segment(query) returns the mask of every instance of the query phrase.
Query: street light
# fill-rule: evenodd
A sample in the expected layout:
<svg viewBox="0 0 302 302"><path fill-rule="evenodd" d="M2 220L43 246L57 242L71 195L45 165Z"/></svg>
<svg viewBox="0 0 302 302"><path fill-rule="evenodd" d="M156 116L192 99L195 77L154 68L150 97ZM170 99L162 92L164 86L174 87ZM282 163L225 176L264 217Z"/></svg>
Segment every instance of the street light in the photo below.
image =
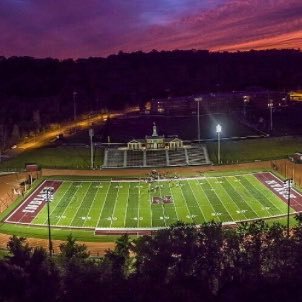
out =
<svg viewBox="0 0 302 302"><path fill-rule="evenodd" d="M91 162L91 169L95 168L94 167L93 154L94 149L93 151L93 141L94 131L92 127L91 129L89 129L90 144Z"/></svg>
<svg viewBox="0 0 302 302"><path fill-rule="evenodd" d="M220 163L220 134L222 130L222 128L220 124L219 123L216 127L217 138L219 139L217 139L218 145L218 150L217 159L219 165Z"/></svg>
<svg viewBox="0 0 302 302"><path fill-rule="evenodd" d="M202 101L202 97L198 97L194 99L197 103L197 127L198 139L198 143L200 143L200 102Z"/></svg>
<svg viewBox="0 0 302 302"><path fill-rule="evenodd" d="M76 120L77 113L76 110L76 100L77 92L75 91L73 91L73 106L74 120Z"/></svg>
<svg viewBox="0 0 302 302"><path fill-rule="evenodd" d="M272 132L273 128L273 100L270 99L268 103L268 107L270 112L270 132Z"/></svg>
<svg viewBox="0 0 302 302"><path fill-rule="evenodd" d="M291 178L287 178L289 179L284 180L284 184L287 184L287 203L288 207L287 212L287 237L289 237L289 222L290 210L290 206L291 188L293 183L293 179Z"/></svg>
<svg viewBox="0 0 302 302"><path fill-rule="evenodd" d="M49 204L53 197L53 188L45 188L43 191L44 196L44 200L47 204L47 208L48 226L48 231L49 249L49 253L50 257L52 256L53 246L52 248L51 232L50 215L50 208Z"/></svg>

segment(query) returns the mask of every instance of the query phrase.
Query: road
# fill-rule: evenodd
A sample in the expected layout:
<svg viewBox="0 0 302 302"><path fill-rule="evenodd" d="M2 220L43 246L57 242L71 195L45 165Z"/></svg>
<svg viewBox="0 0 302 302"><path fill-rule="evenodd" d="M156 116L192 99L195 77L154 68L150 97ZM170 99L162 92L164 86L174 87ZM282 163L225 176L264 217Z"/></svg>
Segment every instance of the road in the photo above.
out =
<svg viewBox="0 0 302 302"><path fill-rule="evenodd" d="M19 142L16 148L9 150L6 154L14 155L15 156L21 152L43 147L43 146L47 145L57 138L61 134L65 134L63 136L70 135L70 132L75 131L83 130L91 128L92 125L99 125L105 122L110 116L110 120L111 119L123 116L130 113L136 112L140 109L137 107L132 107L126 110L117 112L102 114L97 114L84 119L78 119L78 120L66 123L60 125L58 129L44 131L43 133L39 134L32 138Z"/></svg>

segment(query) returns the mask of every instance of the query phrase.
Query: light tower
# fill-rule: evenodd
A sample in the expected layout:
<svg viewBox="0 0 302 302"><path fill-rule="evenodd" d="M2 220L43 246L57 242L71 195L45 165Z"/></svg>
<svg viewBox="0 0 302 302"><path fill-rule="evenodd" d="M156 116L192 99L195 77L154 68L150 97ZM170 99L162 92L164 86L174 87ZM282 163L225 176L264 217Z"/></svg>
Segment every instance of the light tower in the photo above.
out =
<svg viewBox="0 0 302 302"><path fill-rule="evenodd" d="M272 132L273 128L273 107L274 109L273 101L274 100L270 99L267 105L268 105L268 108L270 112L270 132Z"/></svg>
<svg viewBox="0 0 302 302"><path fill-rule="evenodd" d="M47 209L48 227L48 231L49 249L49 253L50 257L52 257L52 253L53 249L51 237L51 231L50 214L50 204L49 206L51 199L52 201L53 195L53 188L48 188L50 187L43 189L44 200L47 204Z"/></svg>
<svg viewBox="0 0 302 302"><path fill-rule="evenodd" d="M287 210L287 237L289 237L289 226L290 210L291 192L291 188L293 184L293 179L291 178L287 178L289 179L284 180L284 184L287 185L287 207L288 205Z"/></svg>
<svg viewBox="0 0 302 302"><path fill-rule="evenodd" d="M243 112L245 120L246 118L246 113L247 109L246 111L247 106L250 101L250 97L248 96L243 96Z"/></svg>
<svg viewBox="0 0 302 302"><path fill-rule="evenodd" d="M91 169L95 168L94 167L94 163L93 156L94 158L93 152L94 154L93 144L93 140L94 132L93 128L90 128L89 131L90 143L90 147L91 163Z"/></svg>
<svg viewBox="0 0 302 302"><path fill-rule="evenodd" d="M216 127L217 139L218 146L217 151L217 161L219 165L221 161L220 158L220 136L222 129L221 125L219 123Z"/></svg>

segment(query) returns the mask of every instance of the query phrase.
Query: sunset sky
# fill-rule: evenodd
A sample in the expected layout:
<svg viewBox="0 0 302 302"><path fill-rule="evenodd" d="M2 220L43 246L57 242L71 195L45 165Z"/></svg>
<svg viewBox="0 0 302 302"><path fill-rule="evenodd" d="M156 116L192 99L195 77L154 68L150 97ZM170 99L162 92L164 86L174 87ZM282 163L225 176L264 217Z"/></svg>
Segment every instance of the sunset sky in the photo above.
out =
<svg viewBox="0 0 302 302"><path fill-rule="evenodd" d="M0 0L0 55L9 56L27 56L42 57L73 58L95 56L107 56L121 50L127 52L140 50L144 51L157 50L190 49L228 50L232 51L241 50L275 48L302 48L302 0Z"/></svg>

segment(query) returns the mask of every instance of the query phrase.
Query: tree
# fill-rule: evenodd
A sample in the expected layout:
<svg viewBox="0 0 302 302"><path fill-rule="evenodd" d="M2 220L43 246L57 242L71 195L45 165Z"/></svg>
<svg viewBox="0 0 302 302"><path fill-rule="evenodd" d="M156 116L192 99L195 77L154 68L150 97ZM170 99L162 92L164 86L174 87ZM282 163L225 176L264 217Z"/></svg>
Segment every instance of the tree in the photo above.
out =
<svg viewBox="0 0 302 302"><path fill-rule="evenodd" d="M84 260L88 258L90 254L87 250L87 248L84 244L80 244L76 243L76 239L71 234L67 236L67 239L65 243L61 243L59 247L60 249L60 257L65 261L71 260L74 259L80 260Z"/></svg>

